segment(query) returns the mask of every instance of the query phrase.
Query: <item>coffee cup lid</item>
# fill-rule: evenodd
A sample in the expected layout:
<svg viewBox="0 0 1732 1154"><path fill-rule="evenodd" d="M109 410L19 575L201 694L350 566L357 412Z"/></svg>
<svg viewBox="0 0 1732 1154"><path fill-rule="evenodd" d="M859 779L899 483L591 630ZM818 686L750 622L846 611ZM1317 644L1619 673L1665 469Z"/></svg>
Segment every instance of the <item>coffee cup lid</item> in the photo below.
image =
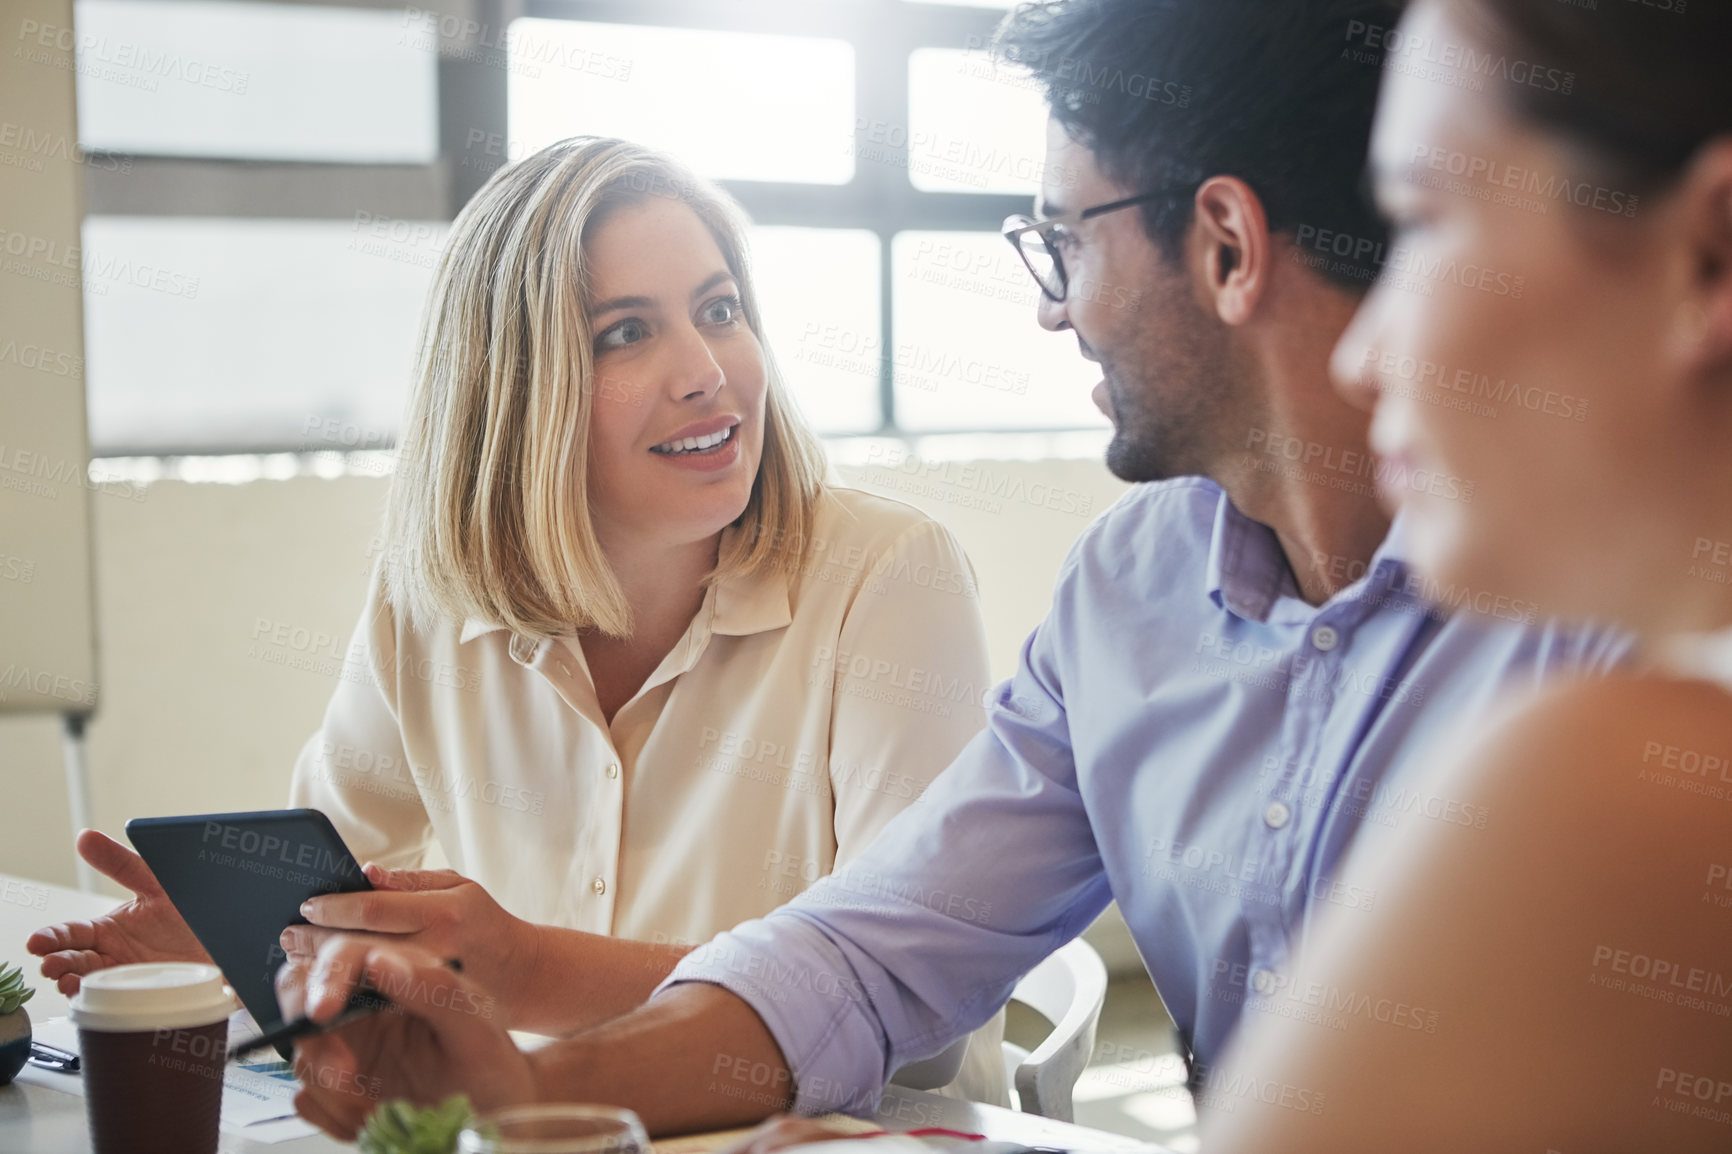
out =
<svg viewBox="0 0 1732 1154"><path fill-rule="evenodd" d="M86 975L70 1004L70 1017L78 1028L107 1032L127 1032L200 1026L225 1019L237 1009L233 991L224 983L218 967L197 963L147 963L116 966Z"/></svg>

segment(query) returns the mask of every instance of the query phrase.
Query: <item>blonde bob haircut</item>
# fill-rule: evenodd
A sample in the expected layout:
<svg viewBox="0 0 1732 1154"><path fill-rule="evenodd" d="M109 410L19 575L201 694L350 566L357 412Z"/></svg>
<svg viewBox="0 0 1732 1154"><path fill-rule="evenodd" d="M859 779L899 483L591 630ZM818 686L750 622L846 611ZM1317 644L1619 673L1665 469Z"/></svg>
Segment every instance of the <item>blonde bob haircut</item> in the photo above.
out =
<svg viewBox="0 0 1732 1154"><path fill-rule="evenodd" d="M590 428L598 381L594 359L586 235L615 210L661 195L687 205L707 227L738 285L745 319L760 341L763 330L747 263L744 214L726 194L661 153L616 139L575 136L499 170L456 216L423 322L419 360L386 509L385 590L389 602L412 623L473 618L539 640L591 627L619 637L631 632L629 607L595 534L589 503ZM768 348L763 452L750 497L706 582L765 569L791 569L799 563L825 483L822 446L799 418Z"/></svg>

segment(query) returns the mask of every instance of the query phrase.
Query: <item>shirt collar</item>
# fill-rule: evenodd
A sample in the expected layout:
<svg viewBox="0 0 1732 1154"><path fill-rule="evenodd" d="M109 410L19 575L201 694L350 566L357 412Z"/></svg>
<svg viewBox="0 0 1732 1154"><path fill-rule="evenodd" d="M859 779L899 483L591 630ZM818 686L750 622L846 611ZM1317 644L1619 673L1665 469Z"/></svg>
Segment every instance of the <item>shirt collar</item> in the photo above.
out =
<svg viewBox="0 0 1732 1154"><path fill-rule="evenodd" d="M1374 554L1371 567L1374 573L1382 566L1387 564L1392 577L1405 573L1409 566L1410 533L1411 519L1404 513L1397 513L1384 540Z"/></svg>
<svg viewBox="0 0 1732 1154"><path fill-rule="evenodd" d="M1224 492L1219 497L1207 564L1206 591L1215 604L1249 620L1265 621L1274 603L1283 593L1298 594L1275 531L1238 511Z"/></svg>
<svg viewBox="0 0 1732 1154"><path fill-rule="evenodd" d="M788 573L783 570L765 568L752 573L730 577L718 583L715 590L714 611L710 626L712 634L742 636L783 628L791 622Z"/></svg>
<svg viewBox="0 0 1732 1154"><path fill-rule="evenodd" d="M1278 538L1273 529L1244 515L1223 492L1219 499L1207 563L1206 590L1213 603L1243 618L1261 622L1267 621L1272 608L1282 596L1300 598L1300 592ZM1373 584L1381 590L1400 588L1408 571L1408 519L1399 513L1373 556L1366 574L1337 594L1337 598L1362 585ZM1368 583L1364 577L1372 576L1375 581Z"/></svg>
<svg viewBox="0 0 1732 1154"><path fill-rule="evenodd" d="M465 620L459 639L459 644L465 643L482 634L506 628L501 624L492 623L473 617Z"/></svg>
<svg viewBox="0 0 1732 1154"><path fill-rule="evenodd" d="M707 610L710 614L709 631L713 635L744 636L784 627L791 623L790 576L786 570L766 567L751 573L734 575L717 582L698 616L700 620ZM461 645L480 635L507 628L502 624L492 623L476 618L467 618L458 639ZM738 530L731 525L724 533L722 545L725 550L731 535Z"/></svg>

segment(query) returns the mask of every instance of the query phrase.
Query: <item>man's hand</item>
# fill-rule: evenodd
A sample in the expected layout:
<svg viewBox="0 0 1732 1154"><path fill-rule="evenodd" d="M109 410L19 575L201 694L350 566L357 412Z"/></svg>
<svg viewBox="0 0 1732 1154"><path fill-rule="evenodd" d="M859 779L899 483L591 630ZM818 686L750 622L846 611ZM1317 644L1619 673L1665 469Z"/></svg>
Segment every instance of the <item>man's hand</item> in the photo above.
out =
<svg viewBox="0 0 1732 1154"><path fill-rule="evenodd" d="M326 895L309 900L302 908L312 925L287 927L281 936L281 944L291 960L309 960L341 930L350 938L368 937L371 945L400 945L444 959L460 959L466 979L494 997L502 1022L509 1027L521 1021L524 998L529 994L540 952L540 927L507 913L479 884L451 870L424 871L392 870L368 862L364 871L374 891Z"/></svg>
<svg viewBox="0 0 1732 1154"><path fill-rule="evenodd" d="M134 851L94 829L83 830L77 838L76 850L92 867L132 892L133 899L96 918L53 925L37 931L25 942L27 951L42 958L41 974L56 983L60 992L69 998L79 991L82 975L116 965L142 962L187 961L211 963L210 958L167 897L148 866Z"/></svg>
<svg viewBox="0 0 1732 1154"><path fill-rule="evenodd" d="M380 1100L406 1099L420 1106L437 1105L452 1093L466 1093L478 1113L541 1099L534 1070L497 1018L495 1000L426 951L402 946L382 946L367 938L336 935L325 941L312 959L291 960L278 974L277 989L285 1020L305 1014L322 1023L337 1016L362 980L394 1003L335 1032L299 1040L294 1065L303 1087L294 1100L299 1114L341 1140L351 1140Z"/></svg>

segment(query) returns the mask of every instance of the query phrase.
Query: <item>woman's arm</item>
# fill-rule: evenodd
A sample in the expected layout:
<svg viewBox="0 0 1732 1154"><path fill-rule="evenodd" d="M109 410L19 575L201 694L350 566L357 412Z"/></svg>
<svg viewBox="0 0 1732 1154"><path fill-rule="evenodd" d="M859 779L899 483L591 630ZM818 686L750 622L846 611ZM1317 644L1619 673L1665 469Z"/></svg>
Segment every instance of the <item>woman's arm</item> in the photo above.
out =
<svg viewBox="0 0 1732 1154"><path fill-rule="evenodd" d="M981 698L989 687L984 626L970 563L948 531L926 519L904 531L863 575L840 632L836 655L881 660L916 674L923 689L863 695L845 672L838 673L831 717L829 760L838 866L853 857L895 816L914 802L985 724ZM541 943L530 984L538 996L513 1017L512 1027L559 1035L605 1022L642 1004L691 947L651 944L544 926L538 928Z"/></svg>
<svg viewBox="0 0 1732 1154"><path fill-rule="evenodd" d="M96 870L134 893L130 900L95 918L56 924L38 930L27 939L26 950L42 957L41 974L56 983L63 997L78 993L83 975L115 965L175 961L211 963L210 958L168 898L150 868L137 853L95 829L82 830L75 843L78 854Z"/></svg>
<svg viewBox="0 0 1732 1154"><path fill-rule="evenodd" d="M368 599L354 631L320 729L305 744L293 769L289 805L324 811L358 861L374 861L393 868L418 867L432 838L431 824L403 741L395 701L397 640L394 614L384 599L382 578L375 568Z"/></svg>
<svg viewBox="0 0 1732 1154"><path fill-rule="evenodd" d="M829 756L838 867L855 857L895 815L918 800L932 781L985 726L983 697L991 687L984 623L971 564L951 534L936 522L924 521L907 529L871 566L850 606L836 645ZM893 680L858 674L861 670L898 670Z"/></svg>
<svg viewBox="0 0 1732 1154"><path fill-rule="evenodd" d="M1336 908L1320 916L1306 961L1246 1013L1243 1036L1200 1089L1205 1150L1289 1154L1347 1150L1725 1150L1732 1136L1732 916L1709 889L1732 861L1732 704L1723 692L1702 684L1622 677L1553 689L1415 785L1422 799L1401 826L1354 850L1345 880L1377 891L1376 913Z"/></svg>
<svg viewBox="0 0 1732 1154"><path fill-rule="evenodd" d="M947 530L924 519L904 532L864 573L841 630L836 657L844 670L858 657L892 664L924 688L863 695L846 672L838 673L831 716L830 773L839 864L854 856L889 820L917 799L985 723L980 699L988 686L984 631L970 564ZM326 896L308 914L317 926L289 930L293 953L310 956L337 929L395 933L398 941L441 957L464 957L466 974L496 993L509 1027L559 1036L604 1022L642 1004L691 947L656 944L525 922L506 913L480 886L448 871L369 871L382 893ZM484 954L471 964L474 943L485 943Z"/></svg>
<svg viewBox="0 0 1732 1154"><path fill-rule="evenodd" d="M285 929L282 944L293 960L306 961L344 931L349 940L421 950L436 958L462 960L465 975L495 997L505 1027L558 1036L609 1020L642 1004L690 948L614 938L525 920L510 914L479 884L452 871L393 871L370 865L366 869L373 891L328 895L310 900L303 910L313 924Z"/></svg>

